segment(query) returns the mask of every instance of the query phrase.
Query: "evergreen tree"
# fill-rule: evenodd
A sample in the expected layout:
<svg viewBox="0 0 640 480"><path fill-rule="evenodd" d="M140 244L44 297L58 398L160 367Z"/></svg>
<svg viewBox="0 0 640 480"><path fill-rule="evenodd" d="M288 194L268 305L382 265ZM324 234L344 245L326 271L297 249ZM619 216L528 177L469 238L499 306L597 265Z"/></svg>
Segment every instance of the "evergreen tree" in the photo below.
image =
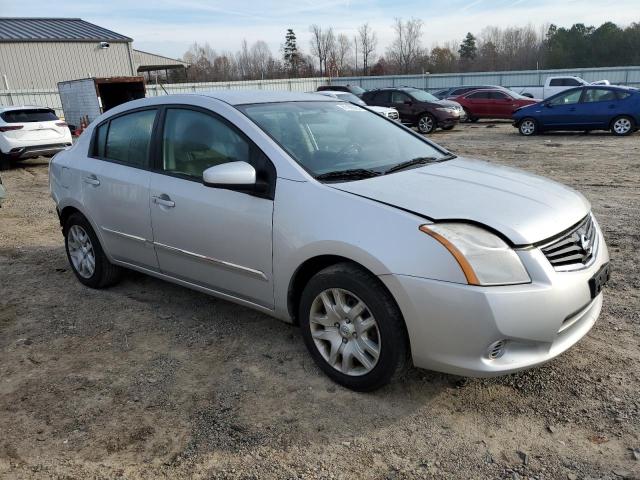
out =
<svg viewBox="0 0 640 480"><path fill-rule="evenodd" d="M290 76L297 76L300 62L300 54L297 47L296 36L292 29L288 29L285 38L285 43L283 49L283 54L285 67Z"/></svg>
<svg viewBox="0 0 640 480"><path fill-rule="evenodd" d="M458 51L460 58L464 61L471 61L476 58L477 52L476 39L472 33L468 32L465 38L461 44Z"/></svg>

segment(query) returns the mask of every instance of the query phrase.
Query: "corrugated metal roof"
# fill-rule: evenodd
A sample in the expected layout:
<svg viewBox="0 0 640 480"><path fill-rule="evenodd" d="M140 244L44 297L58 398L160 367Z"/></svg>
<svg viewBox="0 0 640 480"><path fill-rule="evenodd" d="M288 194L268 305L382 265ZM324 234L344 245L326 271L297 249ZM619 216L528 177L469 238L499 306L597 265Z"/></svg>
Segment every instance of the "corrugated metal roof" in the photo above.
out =
<svg viewBox="0 0 640 480"><path fill-rule="evenodd" d="M97 41L120 42L132 42L131 38L125 36L77 18L6 18L0 18L0 42L50 42L71 41L82 42Z"/></svg>

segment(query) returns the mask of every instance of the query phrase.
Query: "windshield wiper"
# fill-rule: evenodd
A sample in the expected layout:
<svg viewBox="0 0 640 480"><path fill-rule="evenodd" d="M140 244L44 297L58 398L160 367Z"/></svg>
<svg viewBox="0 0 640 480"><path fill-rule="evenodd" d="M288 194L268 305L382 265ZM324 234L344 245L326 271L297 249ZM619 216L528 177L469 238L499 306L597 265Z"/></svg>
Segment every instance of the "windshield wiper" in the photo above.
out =
<svg viewBox="0 0 640 480"><path fill-rule="evenodd" d="M384 171L384 174L388 174L414 166L418 165L422 165L431 163L438 162L450 159L455 158L455 155L449 154L439 158L433 157L417 157L407 161L398 164Z"/></svg>
<svg viewBox="0 0 640 480"><path fill-rule="evenodd" d="M365 169L349 169L345 170L340 170L327 172L316 176L315 178L318 180L339 180L346 179L353 180L369 178L381 175L381 173L373 170Z"/></svg>

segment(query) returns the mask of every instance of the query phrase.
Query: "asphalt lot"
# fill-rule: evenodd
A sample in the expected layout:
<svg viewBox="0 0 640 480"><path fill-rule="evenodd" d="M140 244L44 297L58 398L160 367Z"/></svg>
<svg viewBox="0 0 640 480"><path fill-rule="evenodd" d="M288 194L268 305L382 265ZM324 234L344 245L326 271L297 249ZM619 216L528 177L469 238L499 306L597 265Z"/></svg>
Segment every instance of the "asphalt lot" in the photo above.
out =
<svg viewBox="0 0 640 480"><path fill-rule="evenodd" d="M528 372L490 380L466 379L413 369L405 379L373 394L354 393L333 384L313 365L296 328L247 309L133 272L118 286L101 292L88 289L79 284L68 267L54 207L47 189L47 159L30 160L1 175L10 195L0 214L0 478L342 478L346 479L409 478L536 478L541 479L640 478L640 134L618 139L607 133L550 134L524 139L507 123L478 123L434 134L431 138L458 154L480 158L542 174L578 189L589 199L609 245L613 268L602 315L593 330L574 348L546 366Z"/></svg>

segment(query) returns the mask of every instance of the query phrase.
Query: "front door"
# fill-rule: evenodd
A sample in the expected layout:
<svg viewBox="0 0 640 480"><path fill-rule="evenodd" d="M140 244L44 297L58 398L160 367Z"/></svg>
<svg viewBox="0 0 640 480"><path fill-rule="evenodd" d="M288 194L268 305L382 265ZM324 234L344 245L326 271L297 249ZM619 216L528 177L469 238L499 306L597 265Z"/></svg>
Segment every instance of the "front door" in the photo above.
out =
<svg viewBox="0 0 640 480"><path fill-rule="evenodd" d="M151 137L157 113L157 109L145 109L114 117L96 128L89 158L81 165L84 202L92 216L92 220L99 231L105 251L114 259L157 271L158 264L152 242L153 238L151 227L149 197L149 186L151 175L149 170Z"/></svg>
<svg viewBox="0 0 640 480"><path fill-rule="evenodd" d="M541 114L539 118L544 126L571 129L579 128L584 120L583 119L578 108L583 89L579 88L564 92L544 102L541 109Z"/></svg>
<svg viewBox="0 0 640 480"><path fill-rule="evenodd" d="M274 167L259 149L233 126L211 112L187 107L167 107L164 115L159 170L151 175L151 218L154 235L154 243L161 271L171 276L270 308L273 304L272 261L272 226L273 198L206 186L202 182L202 174L205 169L225 162L246 161L255 166L259 176L270 175L269 181L275 182L275 171L271 174L264 172Z"/></svg>

